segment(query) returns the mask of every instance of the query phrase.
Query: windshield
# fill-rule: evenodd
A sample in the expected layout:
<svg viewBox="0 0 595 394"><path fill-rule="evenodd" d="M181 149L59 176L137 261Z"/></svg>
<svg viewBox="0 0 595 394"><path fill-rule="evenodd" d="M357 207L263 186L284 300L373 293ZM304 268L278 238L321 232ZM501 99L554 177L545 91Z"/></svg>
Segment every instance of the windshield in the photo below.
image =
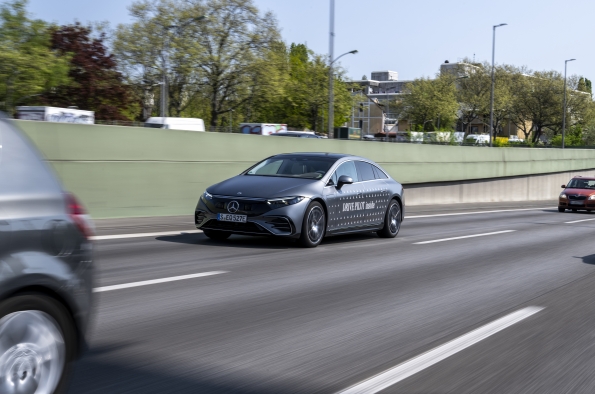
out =
<svg viewBox="0 0 595 394"><path fill-rule="evenodd" d="M328 157L300 155L279 155L267 159L257 164L243 174L246 175L271 176L290 177L313 179L321 179L328 171L337 159Z"/></svg>
<svg viewBox="0 0 595 394"><path fill-rule="evenodd" d="M586 189L595 189L595 180L579 179L573 179L568 183L567 188Z"/></svg>

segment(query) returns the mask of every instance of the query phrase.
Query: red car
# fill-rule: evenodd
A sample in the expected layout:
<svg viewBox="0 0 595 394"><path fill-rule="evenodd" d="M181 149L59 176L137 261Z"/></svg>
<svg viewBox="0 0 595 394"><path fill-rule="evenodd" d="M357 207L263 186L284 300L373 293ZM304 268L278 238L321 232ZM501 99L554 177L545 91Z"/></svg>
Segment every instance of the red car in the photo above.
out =
<svg viewBox="0 0 595 394"><path fill-rule="evenodd" d="M566 209L570 209L574 212L578 210L585 210L590 211L595 209L595 177L575 177L566 185L561 185L564 190L561 194L560 193L558 211L564 213Z"/></svg>

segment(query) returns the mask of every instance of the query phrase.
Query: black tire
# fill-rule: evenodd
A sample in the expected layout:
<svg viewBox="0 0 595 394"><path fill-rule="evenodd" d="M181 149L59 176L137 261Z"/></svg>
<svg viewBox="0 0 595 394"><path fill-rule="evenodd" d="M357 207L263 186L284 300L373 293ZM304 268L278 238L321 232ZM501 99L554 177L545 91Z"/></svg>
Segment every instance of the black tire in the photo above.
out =
<svg viewBox="0 0 595 394"><path fill-rule="evenodd" d="M319 245L324 237L326 230L326 217L325 212L321 204L313 200L307 208L305 212L299 241L301 246L308 248L312 248Z"/></svg>
<svg viewBox="0 0 595 394"><path fill-rule="evenodd" d="M231 233L214 230L209 230L205 229L204 231L203 229L204 235L213 240L222 241L228 239L231 235Z"/></svg>
<svg viewBox="0 0 595 394"><path fill-rule="evenodd" d="M394 199L392 199L387 208L385 216L384 225L382 229L377 232L378 236L382 238L392 238L396 237L400 229L401 224L402 220L402 211L399 202Z"/></svg>
<svg viewBox="0 0 595 394"><path fill-rule="evenodd" d="M562 213L566 211L566 209L564 208L558 207L558 212Z"/></svg>
<svg viewBox="0 0 595 394"><path fill-rule="evenodd" d="M572 209L572 212L577 212L577 209Z"/></svg>
<svg viewBox="0 0 595 394"><path fill-rule="evenodd" d="M55 371L59 375L58 382L53 392L54 394L67 393L70 382L70 377L77 352L78 337L75 325L71 316L67 309L59 302L52 298L44 295L32 293L14 296L0 303L0 322L9 315L19 312L42 312L42 316L49 317L47 328L57 329L61 335L64 346L63 349L63 363L60 363L62 367L61 371ZM22 379L26 379L26 373L24 373Z"/></svg>

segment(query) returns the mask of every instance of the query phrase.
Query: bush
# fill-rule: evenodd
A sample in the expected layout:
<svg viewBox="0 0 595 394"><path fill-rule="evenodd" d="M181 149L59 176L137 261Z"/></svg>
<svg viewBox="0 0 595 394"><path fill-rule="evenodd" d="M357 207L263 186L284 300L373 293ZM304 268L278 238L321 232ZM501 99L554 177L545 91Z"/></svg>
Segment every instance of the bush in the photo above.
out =
<svg viewBox="0 0 595 394"><path fill-rule="evenodd" d="M496 147L505 147L509 146L509 139L506 137L496 137L493 141L493 146Z"/></svg>

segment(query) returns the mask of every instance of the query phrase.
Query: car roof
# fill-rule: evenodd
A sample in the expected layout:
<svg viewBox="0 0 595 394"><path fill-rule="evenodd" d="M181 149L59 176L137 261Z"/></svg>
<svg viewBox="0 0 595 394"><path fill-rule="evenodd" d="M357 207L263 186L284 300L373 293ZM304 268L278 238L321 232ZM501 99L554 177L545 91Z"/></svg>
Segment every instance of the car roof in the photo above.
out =
<svg viewBox="0 0 595 394"><path fill-rule="evenodd" d="M283 153L274 156L278 156L282 155L287 156L296 155L305 155L312 156L329 157L339 159L343 158L347 158L359 160L363 160L372 161L372 160L362 157L349 154L336 153L326 152L295 152L291 153Z"/></svg>

